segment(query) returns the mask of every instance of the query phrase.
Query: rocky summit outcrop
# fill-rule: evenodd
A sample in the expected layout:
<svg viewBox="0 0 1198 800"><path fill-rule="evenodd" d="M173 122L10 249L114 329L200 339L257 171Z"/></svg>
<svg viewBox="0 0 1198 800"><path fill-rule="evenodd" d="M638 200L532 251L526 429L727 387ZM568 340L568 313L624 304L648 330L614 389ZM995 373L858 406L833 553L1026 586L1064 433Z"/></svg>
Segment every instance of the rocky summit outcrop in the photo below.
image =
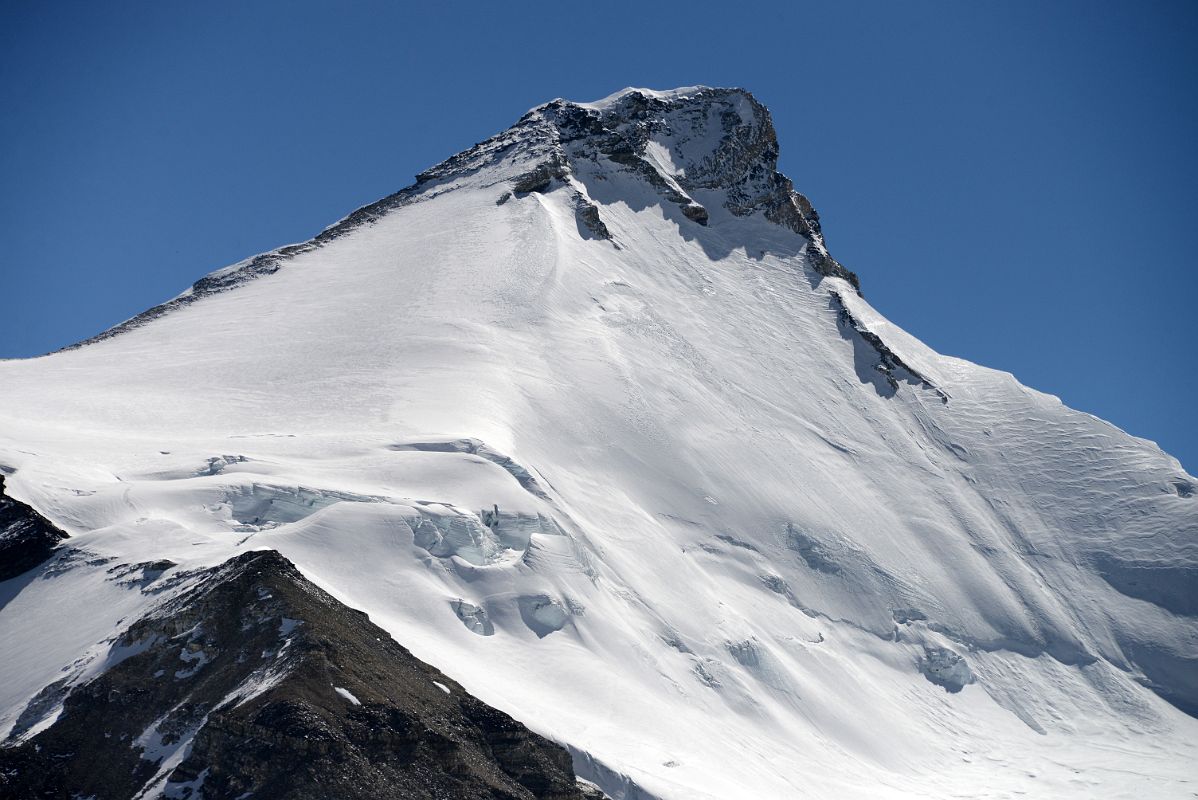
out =
<svg viewBox="0 0 1198 800"><path fill-rule="evenodd" d="M5 477L0 473L0 582L22 574L47 560L58 545L69 536L30 506L8 496L5 492Z"/></svg>
<svg viewBox="0 0 1198 800"><path fill-rule="evenodd" d="M576 781L567 751L465 692L456 682L411 655L363 614L349 609L302 577L289 561L272 550L245 553L213 569L172 578L189 587L131 626L112 644L105 672L69 692L56 721L22 744L0 748L0 797L125 799L146 796L181 798L279 798L352 800L356 798L580 800L600 796Z"/></svg>
<svg viewBox="0 0 1198 800"><path fill-rule="evenodd" d="M768 220L790 229L809 241L808 262L819 273L843 278L859 289L858 277L830 257L824 244L818 214L807 198L795 190L791 180L776 170L779 148L770 112L746 90L697 87L665 93L629 89L597 104L579 104L557 99L528 113L522 122L541 117L555 129L567 164L609 162L643 179L667 202L677 205L685 217L700 225L707 225L711 214L696 196L700 191L720 195L721 206L737 217L761 212Z"/></svg>
<svg viewBox="0 0 1198 800"><path fill-rule="evenodd" d="M526 130L537 144L528 151L544 158L531 170L517 177L513 185L515 193L543 192L574 180L586 187L593 179L604 180L603 172L621 171L643 180L664 202L678 207L684 217L697 225L707 226L712 215L700 199L701 194L714 195L722 207L736 217L758 213L808 240L807 262L819 274L844 278L859 290L858 277L831 258L824 243L818 215L807 198L795 190L791 180L777 171L778 143L770 112L746 90L695 87L663 93L630 89L598 103L581 104L558 99L530 111L508 132ZM508 147L495 149L491 139L421 175L443 177L480 167L478 158L490 153L510 155Z"/></svg>
<svg viewBox="0 0 1198 800"><path fill-rule="evenodd" d="M746 91L696 88L624 91L594 103L549 102L498 135L423 173L414 187L351 214L308 243L247 260L205 278L149 323L69 353L1 362L0 466L16 495L73 534L47 562L0 586L0 798L567 798L581 795L572 771L619 800L878 797L1002 797L1189 796L1198 749L1198 480L1157 447L995 371L935 352L873 308L827 265L817 216L776 169L778 143L766 110Z"/></svg>

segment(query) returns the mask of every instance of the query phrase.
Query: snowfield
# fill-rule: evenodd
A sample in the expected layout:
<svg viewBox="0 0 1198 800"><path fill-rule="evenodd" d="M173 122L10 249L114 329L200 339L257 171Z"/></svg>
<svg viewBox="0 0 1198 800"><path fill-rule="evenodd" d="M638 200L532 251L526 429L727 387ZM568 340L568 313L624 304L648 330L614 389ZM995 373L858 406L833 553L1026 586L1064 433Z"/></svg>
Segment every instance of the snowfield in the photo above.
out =
<svg viewBox="0 0 1198 800"><path fill-rule="evenodd" d="M694 88L655 95L627 90L595 104L541 106L510 131L433 171L393 206L245 280L74 350L0 363L0 463L10 491L70 533L69 549L41 569L0 584L0 738L25 739L52 723L62 706L26 709L47 684L84 681L116 656L111 644L127 624L163 600L114 577L117 565L170 560L179 571L217 564L244 550L276 548L328 593L358 610L478 697L570 748L578 772L615 798L1188 798L1198 789L1198 481L1158 448L1000 373L934 352L884 319L842 278L813 269L823 241L744 209L744 183L773 173L775 153L755 152L769 118L747 93ZM626 134L640 160L592 148L600 132L566 137L561 117L572 108ZM519 192L512 187L541 163L557 165L546 186ZM597 234L585 209L595 209L610 238Z"/></svg>

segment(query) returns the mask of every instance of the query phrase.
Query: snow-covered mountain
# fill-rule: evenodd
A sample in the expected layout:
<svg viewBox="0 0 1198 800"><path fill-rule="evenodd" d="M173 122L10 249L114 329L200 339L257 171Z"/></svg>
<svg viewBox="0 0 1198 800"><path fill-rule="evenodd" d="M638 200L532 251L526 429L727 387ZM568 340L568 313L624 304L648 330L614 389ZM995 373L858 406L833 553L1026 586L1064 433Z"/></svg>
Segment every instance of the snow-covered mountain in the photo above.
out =
<svg viewBox="0 0 1198 800"><path fill-rule="evenodd" d="M211 273L182 295L76 347L36 359L0 362L0 463L9 493L71 536L45 565L0 583L0 735L12 753L71 724L71 699L131 658L161 659L164 645L178 648L178 671L145 673L162 682L200 680L221 653L201 622L163 633L159 621L254 550L276 550L335 600L357 610L465 691L570 749L575 771L614 798L1194 797L1198 775L1198 482L1155 446L991 370L935 353L882 317L859 295L856 278L828 255L814 209L776 169L777 142L767 110L746 91L695 87L665 92L628 89L596 103L552 102L532 110L506 131L419 175L416 185L354 213L314 238ZM145 796L224 797L229 783L204 783L228 765L202 762L217 701L191 694L189 713L165 742L161 724L183 718L171 704L127 747L146 762ZM304 701L353 711L379 668L349 689L305 683ZM244 704L265 686L275 650L251 679L232 671L225 703ZM172 685L144 697L179 698Z"/></svg>

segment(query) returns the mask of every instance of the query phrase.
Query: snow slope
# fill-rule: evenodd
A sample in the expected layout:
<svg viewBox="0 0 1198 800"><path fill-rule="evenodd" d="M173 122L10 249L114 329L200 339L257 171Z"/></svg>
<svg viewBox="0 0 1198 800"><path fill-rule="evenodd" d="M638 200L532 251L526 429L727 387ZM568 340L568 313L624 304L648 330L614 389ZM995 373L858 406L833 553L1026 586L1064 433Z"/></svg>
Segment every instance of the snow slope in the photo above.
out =
<svg viewBox="0 0 1198 800"><path fill-rule="evenodd" d="M11 734L28 703L45 685L98 670L121 626L157 601L113 580L112 564L171 559L181 570L214 564L247 549L278 548L314 581L481 698L571 748L578 771L616 798L1192 797L1197 790L1198 664L1198 482L1159 449L997 372L933 352L873 311L826 253L813 211L774 170L777 149L767 112L745 91L696 88L653 94L630 89L594 104L551 103L533 110L512 128L422 175L417 185L351 216L309 243L240 264L112 335L43 358L0 362L0 460L10 491L75 537L65 563L0 584L0 738Z"/></svg>

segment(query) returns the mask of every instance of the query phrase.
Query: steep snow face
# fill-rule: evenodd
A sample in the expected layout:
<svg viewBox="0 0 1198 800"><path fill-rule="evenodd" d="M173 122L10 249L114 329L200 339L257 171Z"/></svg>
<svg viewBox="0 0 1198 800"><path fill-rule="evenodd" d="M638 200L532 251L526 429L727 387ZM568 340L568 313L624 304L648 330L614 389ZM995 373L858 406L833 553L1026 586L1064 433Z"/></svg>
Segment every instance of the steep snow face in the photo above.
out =
<svg viewBox="0 0 1198 800"><path fill-rule="evenodd" d="M37 573L0 584L0 641L7 643L0 684L0 736L12 734L32 698L63 675L98 668L126 618L154 601L112 579L112 564L171 560L182 570L215 564L246 549L277 548L335 597L355 607L469 691L571 748L578 771L617 798L1088 796L1188 797L1195 778L1198 694L1198 494L1195 480L1157 448L999 373L934 353L873 311L825 249L814 210L775 169L777 146L767 111L743 91L693 88L658 94L632 90L590 105L556 101L534 109L507 131L420 175L416 185L352 215L310 241L238 264L91 344L37 359L0 363L0 459L10 491L72 535L74 550Z"/></svg>

